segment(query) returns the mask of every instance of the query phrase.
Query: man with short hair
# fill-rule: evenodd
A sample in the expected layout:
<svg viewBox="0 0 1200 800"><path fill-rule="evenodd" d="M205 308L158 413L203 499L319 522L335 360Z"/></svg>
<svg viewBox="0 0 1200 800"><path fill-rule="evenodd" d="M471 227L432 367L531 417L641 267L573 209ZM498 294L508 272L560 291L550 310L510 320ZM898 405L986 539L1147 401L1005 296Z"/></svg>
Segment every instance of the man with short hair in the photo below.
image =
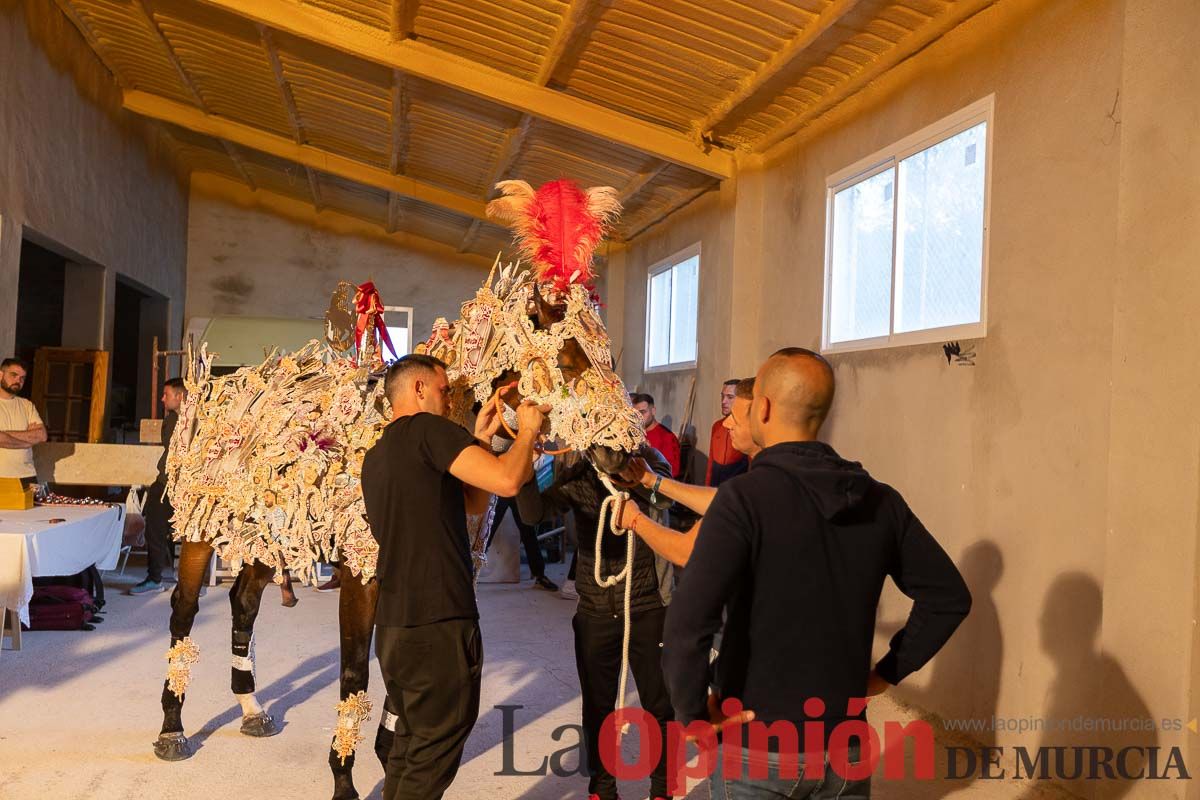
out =
<svg viewBox="0 0 1200 800"><path fill-rule="evenodd" d="M786 797L867 798L871 779L849 780L846 765L863 759L859 744L829 753L829 735L844 720L865 720L865 703L853 701L877 694L921 668L940 650L970 610L971 596L954 563L919 521L896 490L873 479L858 463L846 461L817 437L834 397L834 371L823 357L803 348L786 348L770 357L758 372L749 413L753 441L763 448L746 474L724 483L711 505L666 620L664 668L679 721L710 723L714 732L725 723L721 701L736 698L744 710L736 714L779 729L806 731L811 724L822 724L825 738L817 752L795 753L806 734L785 744L779 736L768 739L767 753L743 751L727 737L718 770L740 759L742 772L713 777L730 793L767 793L786 782ZM888 575L914 603L906 624L892 639L888 653L871 668L877 603ZM714 634L722 627L722 612L727 614L711 697L709 662ZM802 777L807 758L840 765L821 779ZM769 777L750 772L765 758Z"/></svg>
<svg viewBox="0 0 1200 800"><path fill-rule="evenodd" d="M622 528L635 531L656 553L678 567L686 567L703 521L699 520L687 531L682 534L661 524L640 512L635 504L627 503L622 506L620 522ZM706 513L718 490L714 488L697 486L659 477L650 472L643 460L634 458L621 477L629 484L639 484L682 504L701 516ZM722 420L729 433L732 445L750 460L762 449L754 441L749 428L749 414L755 378L740 380L736 385L736 395L729 414Z"/></svg>
<svg viewBox="0 0 1200 800"><path fill-rule="evenodd" d="M517 408L518 430L514 444L501 456L492 455L489 445L501 422L493 401L483 404L473 434L446 418L449 408L449 386L443 362L427 355L411 354L389 366L384 385L394 418L364 458L361 480L366 513L379 548L377 567L376 653L392 708L397 710L394 739L386 767L384 800L438 800L451 784L479 710L482 650L465 513L484 509L491 494L513 497L532 474L533 450L544 419L543 409L526 401Z"/></svg>
<svg viewBox="0 0 1200 800"><path fill-rule="evenodd" d="M724 382L721 392L721 418L714 422L711 430L708 463L704 486L716 488L724 481L744 472L748 463L745 454L733 446L729 434L729 426L725 424L729 418L736 396L736 392L739 379L730 379Z"/></svg>
<svg viewBox="0 0 1200 800"><path fill-rule="evenodd" d="M642 418L642 424L648 441L652 447L659 451L671 466L671 475L677 478L680 474L680 444L678 439L672 431L656 419L656 410L654 398L646 393L635 393L630 395L631 402Z"/></svg>
<svg viewBox="0 0 1200 800"><path fill-rule="evenodd" d="M662 630L673 582L673 570L645 548L637 548L627 578L613 586L604 586L595 577L606 578L625 570L628 557L627 539L599 526L609 491L586 458L578 457L559 471L554 483L542 492L535 481L530 481L516 498L523 518L537 523L572 511L581 537L576 550L578 607L572 622L582 709L582 734L586 757L582 765L589 780L589 800L617 800L617 781L601 758L603 725L614 711L621 676L625 597L629 603L629 663L641 705L658 723L660 741L666 741L667 725L675 718L664 684L661 662ZM649 776L651 799L669 798L666 751L660 750ZM639 459L655 474L666 475L671 467L659 453L648 445L641 445ZM628 506L639 506L649 512L663 510L669 502L663 495L652 501L646 489L635 489ZM599 528L600 544L594 540Z"/></svg>
<svg viewBox="0 0 1200 800"><path fill-rule="evenodd" d="M165 495L167 454L178 419L178 411L187 395L186 386L181 378L176 377L165 381L160 400L163 404L164 414L161 430L161 440L164 450L158 462L158 475L155 481L149 488L144 514L146 522L145 538L147 550L147 578L129 589L129 594L136 595L164 591L163 571L171 567L174 561L174 545L171 522L174 512L170 499Z"/></svg>
<svg viewBox="0 0 1200 800"><path fill-rule="evenodd" d="M36 471L33 460L32 445L47 441L47 433L43 422L34 406L28 399L18 396L27 378L27 371L23 363L15 358L8 358L0 362L0 477L19 478L24 488L36 482Z"/></svg>

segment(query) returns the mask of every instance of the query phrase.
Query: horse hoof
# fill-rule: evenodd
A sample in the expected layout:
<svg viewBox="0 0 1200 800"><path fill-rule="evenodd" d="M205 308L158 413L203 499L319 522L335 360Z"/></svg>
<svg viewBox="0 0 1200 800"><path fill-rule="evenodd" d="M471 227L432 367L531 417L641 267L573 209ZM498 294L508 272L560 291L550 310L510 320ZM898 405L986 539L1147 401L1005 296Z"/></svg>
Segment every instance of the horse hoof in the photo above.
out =
<svg viewBox="0 0 1200 800"><path fill-rule="evenodd" d="M193 755L193 750L187 738L182 732L162 733L154 744L154 753L159 759L170 762L186 760Z"/></svg>
<svg viewBox="0 0 1200 800"><path fill-rule="evenodd" d="M260 738L273 736L279 733L280 729L274 722L272 717L264 711L259 713L243 717L242 725L240 730L242 734L253 737Z"/></svg>

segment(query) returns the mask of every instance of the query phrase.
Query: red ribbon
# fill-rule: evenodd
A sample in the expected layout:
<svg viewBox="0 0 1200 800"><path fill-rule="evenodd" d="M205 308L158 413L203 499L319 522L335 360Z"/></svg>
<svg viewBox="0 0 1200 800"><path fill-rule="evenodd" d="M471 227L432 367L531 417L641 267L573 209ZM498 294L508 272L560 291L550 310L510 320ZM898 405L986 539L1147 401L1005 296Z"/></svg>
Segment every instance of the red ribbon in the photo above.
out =
<svg viewBox="0 0 1200 800"><path fill-rule="evenodd" d="M367 281L357 287L354 302L357 314L355 340L359 355L362 351L368 316L374 314L375 331L382 343L386 345L394 360L399 357L394 348L384 321L384 307L380 296L372 281Z"/></svg>

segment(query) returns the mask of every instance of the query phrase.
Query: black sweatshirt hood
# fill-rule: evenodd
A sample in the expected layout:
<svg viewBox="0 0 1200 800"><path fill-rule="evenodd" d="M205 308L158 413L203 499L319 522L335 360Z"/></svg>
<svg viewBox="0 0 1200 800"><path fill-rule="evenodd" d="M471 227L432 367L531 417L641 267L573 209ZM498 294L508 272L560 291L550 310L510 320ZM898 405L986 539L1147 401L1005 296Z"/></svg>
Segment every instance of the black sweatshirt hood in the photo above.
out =
<svg viewBox="0 0 1200 800"><path fill-rule="evenodd" d="M840 457L833 448L823 442L809 441L779 443L763 450L752 461L751 470L768 469L778 470L786 475L809 496L824 519L831 520L839 514L860 504L874 481L860 463L848 461Z"/></svg>

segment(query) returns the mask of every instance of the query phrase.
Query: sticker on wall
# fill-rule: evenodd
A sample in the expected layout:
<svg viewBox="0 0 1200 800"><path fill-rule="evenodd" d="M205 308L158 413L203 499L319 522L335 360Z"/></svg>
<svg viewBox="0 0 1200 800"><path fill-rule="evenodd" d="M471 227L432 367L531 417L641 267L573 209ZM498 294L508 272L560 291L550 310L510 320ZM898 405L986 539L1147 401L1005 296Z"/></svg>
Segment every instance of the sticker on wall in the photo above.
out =
<svg viewBox="0 0 1200 800"><path fill-rule="evenodd" d="M945 343L942 348L949 366L952 363L957 366L975 366L975 352L972 348L964 352L958 341Z"/></svg>

